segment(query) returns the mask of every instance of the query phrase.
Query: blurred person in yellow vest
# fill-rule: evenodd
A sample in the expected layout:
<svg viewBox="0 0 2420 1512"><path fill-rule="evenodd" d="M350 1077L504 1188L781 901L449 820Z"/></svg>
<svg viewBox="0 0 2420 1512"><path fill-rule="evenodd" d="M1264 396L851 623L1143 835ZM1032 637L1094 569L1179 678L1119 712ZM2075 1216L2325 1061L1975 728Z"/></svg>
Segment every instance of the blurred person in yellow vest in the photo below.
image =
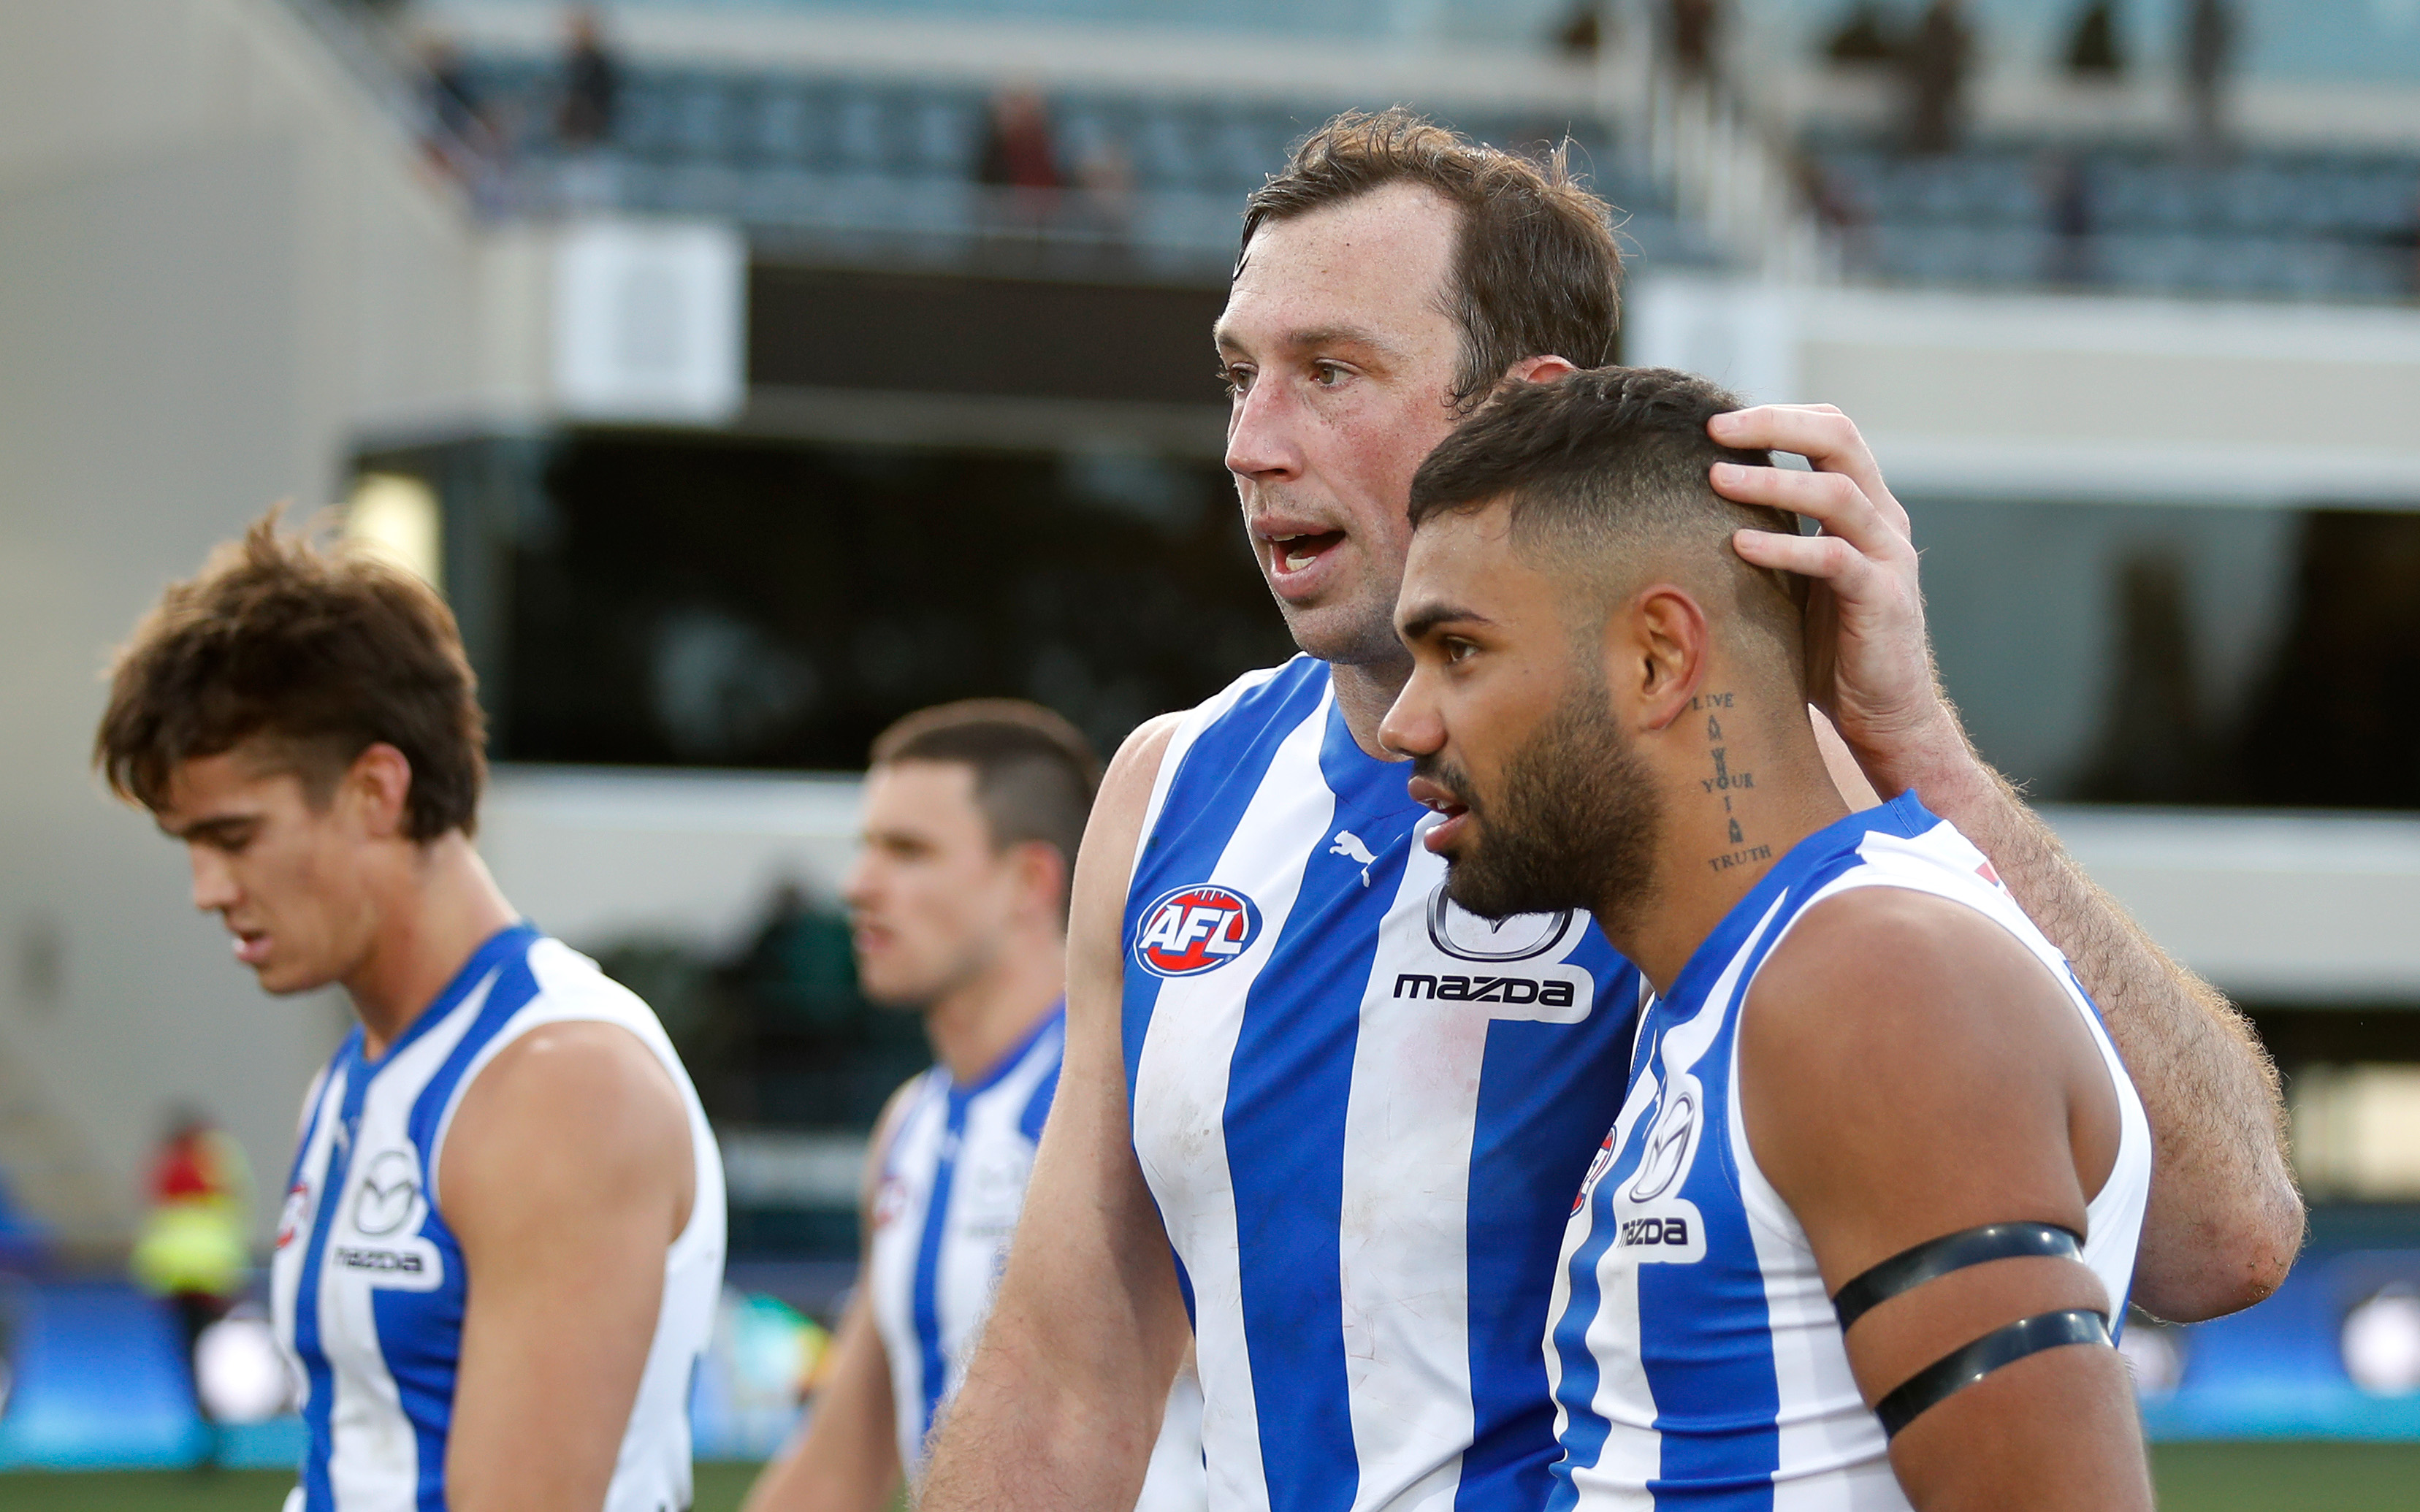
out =
<svg viewBox="0 0 2420 1512"><path fill-rule="evenodd" d="M226 1314L247 1286L252 1258L247 1240L253 1198L252 1174L240 1146L204 1116L189 1110L172 1116L169 1133L155 1154L149 1177L149 1210L131 1258L133 1276L139 1286L172 1304L179 1323L190 1380L201 1334ZM196 1386L196 1408L209 1415Z"/></svg>

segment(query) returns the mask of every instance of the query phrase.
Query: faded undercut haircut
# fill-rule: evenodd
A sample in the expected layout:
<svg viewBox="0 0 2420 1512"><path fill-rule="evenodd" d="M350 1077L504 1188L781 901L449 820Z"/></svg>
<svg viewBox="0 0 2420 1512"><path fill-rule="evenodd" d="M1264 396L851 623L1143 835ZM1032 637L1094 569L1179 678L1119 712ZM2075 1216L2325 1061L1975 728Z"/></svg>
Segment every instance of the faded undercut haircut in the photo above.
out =
<svg viewBox="0 0 2420 1512"><path fill-rule="evenodd" d="M1604 594L1606 605L1667 573L1702 595L1720 633L1727 610L1733 629L1771 640L1795 679L1803 670L1804 579L1750 565L1737 555L1730 538L1741 528L1795 535L1799 517L1772 507L1737 503L1714 491L1708 471L1716 461L1771 467L1770 452L1721 447L1705 429L1713 415L1743 408L1739 397L1702 378L1674 369L1610 367L1575 374L1556 381L1513 385L1451 433L1423 462L1411 486L1409 517L1415 528L1439 516L1508 503L1512 545L1532 561L1582 575Z"/></svg>
<svg viewBox="0 0 2420 1512"><path fill-rule="evenodd" d="M1461 221L1445 298L1463 334L1452 398L1458 409L1467 409L1493 391L1512 365L1530 357L1558 355L1583 368L1610 363L1617 356L1621 256L1612 227L1612 208L1571 176L1567 140L1537 160L1480 144L1399 106L1374 113L1352 112L1336 116L1297 145L1287 166L1248 197L1239 262L1263 224L1295 218L1402 181L1425 186L1457 208Z"/></svg>
<svg viewBox="0 0 2420 1512"><path fill-rule="evenodd" d="M1043 706L1020 700L979 699L942 704L908 715L884 731L872 745L871 764L876 767L910 762L957 764L972 770L975 803L984 816L996 852L1027 842L1047 843L1061 854L1070 878L1102 770L1092 745L1068 720Z"/></svg>
<svg viewBox="0 0 2420 1512"><path fill-rule="evenodd" d="M244 748L270 765L297 775L315 807L326 804L339 779L372 743L395 746L411 765L403 832L424 843L456 830L473 833L486 775L484 718L454 617L433 589L410 572L353 545L324 548L308 535L279 532L274 511L211 554L197 577L170 585L115 658L108 702L96 737L93 760L116 793L157 811L180 764Z"/></svg>

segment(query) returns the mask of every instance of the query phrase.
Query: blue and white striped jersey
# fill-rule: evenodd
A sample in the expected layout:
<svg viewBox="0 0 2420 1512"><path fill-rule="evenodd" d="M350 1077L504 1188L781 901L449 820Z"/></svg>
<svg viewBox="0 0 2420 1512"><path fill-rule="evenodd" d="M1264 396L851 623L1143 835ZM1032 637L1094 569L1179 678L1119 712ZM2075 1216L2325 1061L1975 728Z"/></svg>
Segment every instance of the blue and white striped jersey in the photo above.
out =
<svg viewBox="0 0 2420 1512"><path fill-rule="evenodd" d="M1761 964L1808 906L1847 888L1886 885L1931 893L1975 907L2025 945L2066 988L2099 1045L2121 1106L2121 1148L2110 1176L2089 1203L2085 1253L2121 1321L2148 1190L2149 1146L2147 1119L2123 1066L2067 963L2009 896L1978 849L1910 795L1843 819L1793 846L1695 951L1665 998L1651 998L1640 1020L1627 1098L1570 1212L1547 1352L1565 1458L1556 1464L1552 1509L1713 1507L1795 1512L1867 1512L1908 1507L1887 1461L1885 1433L1859 1396L1828 1293L1803 1228L1760 1170L1739 1112L1737 1035L1741 1007Z"/></svg>
<svg viewBox="0 0 2420 1512"><path fill-rule="evenodd" d="M562 944L520 924L487 941L426 1011L375 1062L366 1058L357 1027L312 1087L277 1237L271 1279L274 1330L303 1381L308 1450L287 1512L442 1512L445 1459L469 1276L437 1188L444 1140L463 1094L497 1054L530 1029L556 1021L604 1021L628 1029L661 1061L687 1103L697 1176L690 1222L667 1250L659 1318L605 1504L606 1512L682 1512L691 1502L690 1394L694 1366L709 1342L721 1280L726 1225L721 1166L711 1131L678 1057L648 1007Z"/></svg>
<svg viewBox="0 0 2420 1512"><path fill-rule="evenodd" d="M1620 1102L1637 980L1585 918L1566 914L1485 924L1444 901L1445 863L1418 841L1435 817L1405 795L1408 767L1365 755L1337 710L1326 664L1300 657L1241 680L1183 719L1171 740L1146 815L1128 896L1123 1032L1135 1149L1173 1246L1196 1332L1211 1504L1222 1512L1460 1508L1534 1512L1549 1490L1553 1412L1540 1350L1564 1211Z"/></svg>
<svg viewBox="0 0 2420 1512"><path fill-rule="evenodd" d="M938 1064L909 1085L885 1130L864 1283L889 1363L901 1464L912 1482L923 1475L927 1438L942 1407L954 1395L1003 1272L1042 1129L1059 1080L1065 1039L1063 1009L1051 1014L978 1082L962 1088ZM1145 1512L1198 1512L1203 1504L1198 1392L1187 1375L1173 1393L1139 1506Z"/></svg>

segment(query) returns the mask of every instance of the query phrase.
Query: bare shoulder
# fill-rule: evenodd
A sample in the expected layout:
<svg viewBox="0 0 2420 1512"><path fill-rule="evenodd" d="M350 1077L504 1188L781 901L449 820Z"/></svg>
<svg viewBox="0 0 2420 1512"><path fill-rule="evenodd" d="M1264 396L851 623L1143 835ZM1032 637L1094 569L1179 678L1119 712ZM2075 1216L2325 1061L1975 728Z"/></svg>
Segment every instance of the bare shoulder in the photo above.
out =
<svg viewBox="0 0 2420 1512"><path fill-rule="evenodd" d="M1983 1223L2025 1217L2083 1230L2086 1199L2114 1160L2118 1110L2110 1081L2080 1012L2046 965L1995 920L1958 902L1913 889L1882 886L1853 888L1808 908L1752 982L1739 1031L1740 1095L1757 1164L1816 1239L1834 1283L1919 1239Z"/></svg>
<svg viewBox="0 0 2420 1512"><path fill-rule="evenodd" d="M1137 727L1122 743L1104 774L1094 810L1095 821L1104 816L1125 817L1139 825L1175 733L1185 717L1181 711L1159 715Z"/></svg>
<svg viewBox="0 0 2420 1512"><path fill-rule="evenodd" d="M1996 921L1957 901L1906 887L1876 886L1849 888L1808 908L1759 970L1749 995L1749 1016L1757 1036L1797 1065L1840 1064L1866 1081L1896 1065L1918 1066L1936 1077L1947 1063L1991 1056L2024 1039L2077 1024L2064 990L2039 959Z"/></svg>
<svg viewBox="0 0 2420 1512"><path fill-rule="evenodd" d="M1094 804L1078 860L1074 884L1072 934L1080 941L1089 927L1106 918L1112 935L1124 907L1125 888L1149 803L1169 748L1183 715L1171 713L1146 721L1128 735L1109 764Z"/></svg>
<svg viewBox="0 0 2420 1512"><path fill-rule="evenodd" d="M489 1203L541 1204L552 1196L568 1203L592 1202L608 1194L675 1193L685 1212L693 1169L687 1108L675 1084L653 1051L626 1026L600 1020L563 1020L535 1026L498 1052L466 1089L444 1140L438 1190L449 1223L474 1225Z"/></svg>
<svg viewBox="0 0 2420 1512"><path fill-rule="evenodd" d="M900 1084L887 1098L876 1118L867 1145L861 1177L861 1200L871 1204L890 1155L891 1147L916 1091L928 1073L920 1072Z"/></svg>

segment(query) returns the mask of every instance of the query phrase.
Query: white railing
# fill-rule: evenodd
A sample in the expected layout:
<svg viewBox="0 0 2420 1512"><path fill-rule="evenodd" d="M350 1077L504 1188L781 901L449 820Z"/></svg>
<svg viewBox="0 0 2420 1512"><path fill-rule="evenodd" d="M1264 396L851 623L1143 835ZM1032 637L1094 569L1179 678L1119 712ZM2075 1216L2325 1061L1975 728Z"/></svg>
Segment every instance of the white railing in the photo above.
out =
<svg viewBox="0 0 2420 1512"><path fill-rule="evenodd" d="M1833 282L1838 278L1839 259L1807 208L1786 133L1753 117L1729 90L1713 81L1683 78L1664 60L1651 62L1637 90L1635 122L1654 180L1671 195L1681 216L1700 225L1716 246L1740 265L1770 281L1795 284Z"/></svg>

